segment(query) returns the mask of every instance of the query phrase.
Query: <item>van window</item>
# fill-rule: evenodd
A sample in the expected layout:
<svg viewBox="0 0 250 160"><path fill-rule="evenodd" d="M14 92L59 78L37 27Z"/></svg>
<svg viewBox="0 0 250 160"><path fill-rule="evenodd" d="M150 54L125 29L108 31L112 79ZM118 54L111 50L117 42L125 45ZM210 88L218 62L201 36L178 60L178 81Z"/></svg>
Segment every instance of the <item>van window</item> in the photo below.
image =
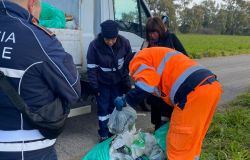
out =
<svg viewBox="0 0 250 160"><path fill-rule="evenodd" d="M131 32L136 34L137 35L144 38L145 36L145 27L147 19L149 16L145 7L142 3L141 0L125 0L127 1L121 0L113 0L114 6L114 18L117 23L118 21L119 26L121 31Z"/></svg>

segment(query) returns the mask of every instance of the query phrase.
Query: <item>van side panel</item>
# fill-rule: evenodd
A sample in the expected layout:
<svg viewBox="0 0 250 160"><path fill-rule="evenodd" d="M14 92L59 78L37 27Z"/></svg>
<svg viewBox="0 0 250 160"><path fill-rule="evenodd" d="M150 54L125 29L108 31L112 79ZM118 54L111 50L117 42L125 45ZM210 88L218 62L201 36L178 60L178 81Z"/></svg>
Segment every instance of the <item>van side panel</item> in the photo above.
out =
<svg viewBox="0 0 250 160"><path fill-rule="evenodd" d="M73 57L74 62L77 66L81 66L83 62L82 51L81 38L80 34L81 34L80 30L62 29L51 29L53 28L49 29L54 32L56 35L58 39L62 44L66 52L70 53Z"/></svg>

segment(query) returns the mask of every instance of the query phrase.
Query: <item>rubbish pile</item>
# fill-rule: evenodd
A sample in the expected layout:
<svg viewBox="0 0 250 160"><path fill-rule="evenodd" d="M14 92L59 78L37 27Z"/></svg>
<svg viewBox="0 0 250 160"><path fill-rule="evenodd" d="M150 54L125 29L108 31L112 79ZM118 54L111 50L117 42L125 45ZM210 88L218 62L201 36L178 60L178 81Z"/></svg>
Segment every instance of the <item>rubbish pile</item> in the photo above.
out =
<svg viewBox="0 0 250 160"><path fill-rule="evenodd" d="M128 106L125 106L122 111L117 111L115 108L114 110L110 117L110 119L108 125L110 132L116 135L111 143L109 152L110 158L112 160L164 160L166 159L165 154L158 144L155 138L152 134L139 131L136 130L135 125L135 121L137 117L136 112L132 107Z"/></svg>
<svg viewBox="0 0 250 160"><path fill-rule="evenodd" d="M125 106L127 107L123 107L122 111L117 111L115 108L109 119L108 125L110 132L114 134L114 136L100 143L95 146L84 156L82 160L166 160L166 154L164 150L166 147L166 135L168 131L169 127L169 123L167 123L160 128L153 134L142 132L140 130L136 131L135 124L137 117L136 111L130 106Z"/></svg>

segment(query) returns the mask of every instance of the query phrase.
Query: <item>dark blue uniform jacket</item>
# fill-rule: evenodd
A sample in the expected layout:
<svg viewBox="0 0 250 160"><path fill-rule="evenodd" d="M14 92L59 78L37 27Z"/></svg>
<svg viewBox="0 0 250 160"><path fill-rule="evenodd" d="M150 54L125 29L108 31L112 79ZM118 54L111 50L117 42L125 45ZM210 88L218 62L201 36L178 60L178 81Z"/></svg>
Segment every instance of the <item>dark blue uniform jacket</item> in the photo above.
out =
<svg viewBox="0 0 250 160"><path fill-rule="evenodd" d="M132 53L131 47L129 41L125 38L119 35L118 34L117 41L112 47L110 47L105 44L104 40L101 34L99 34L97 38L91 42L88 49L87 58L87 65L88 77L90 84L94 90L98 90L98 86L100 83L106 85L115 85L121 83L122 86L126 87L130 86L130 83L128 71L128 66L129 62L133 56Z"/></svg>
<svg viewBox="0 0 250 160"><path fill-rule="evenodd" d="M150 46L150 43L148 47L152 47L151 45L155 46L159 46L171 48L176 50L188 56L186 51L182 44L175 34L168 31L166 31L164 35L164 38L161 39L156 42L153 42Z"/></svg>
<svg viewBox="0 0 250 160"><path fill-rule="evenodd" d="M40 107L53 101L58 96L63 102L65 109L69 110L68 106L76 101L80 94L80 85L78 73L74 65L71 55L65 52L61 44L54 35L36 25L37 23L34 17L26 10L16 4L4 0L5 4L1 6L0 21L0 70L4 72L8 79L27 104L34 111ZM4 93L0 89L0 131L27 130L32 130L33 128L11 102Z"/></svg>

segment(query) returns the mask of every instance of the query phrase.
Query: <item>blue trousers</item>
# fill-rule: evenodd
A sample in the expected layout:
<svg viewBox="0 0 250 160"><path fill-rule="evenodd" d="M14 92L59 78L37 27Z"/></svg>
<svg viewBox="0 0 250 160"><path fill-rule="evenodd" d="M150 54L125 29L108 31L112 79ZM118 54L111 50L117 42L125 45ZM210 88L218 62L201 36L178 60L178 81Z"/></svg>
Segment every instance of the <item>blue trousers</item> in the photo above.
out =
<svg viewBox="0 0 250 160"><path fill-rule="evenodd" d="M55 150L54 146L52 146L50 147L38 150L33 151L29 151L23 152L23 154L22 156L22 152L0 152L0 160L57 160L56 150Z"/></svg>
<svg viewBox="0 0 250 160"><path fill-rule="evenodd" d="M121 96L122 94L121 87L118 85L106 86L108 85L99 84L98 88L99 90L100 95L98 96L96 96L97 104L98 111L97 111L99 122L99 128L98 132L100 136L101 137L105 137L109 136L109 131L107 125L109 119L109 115L111 114L114 109L114 100L117 96Z"/></svg>

